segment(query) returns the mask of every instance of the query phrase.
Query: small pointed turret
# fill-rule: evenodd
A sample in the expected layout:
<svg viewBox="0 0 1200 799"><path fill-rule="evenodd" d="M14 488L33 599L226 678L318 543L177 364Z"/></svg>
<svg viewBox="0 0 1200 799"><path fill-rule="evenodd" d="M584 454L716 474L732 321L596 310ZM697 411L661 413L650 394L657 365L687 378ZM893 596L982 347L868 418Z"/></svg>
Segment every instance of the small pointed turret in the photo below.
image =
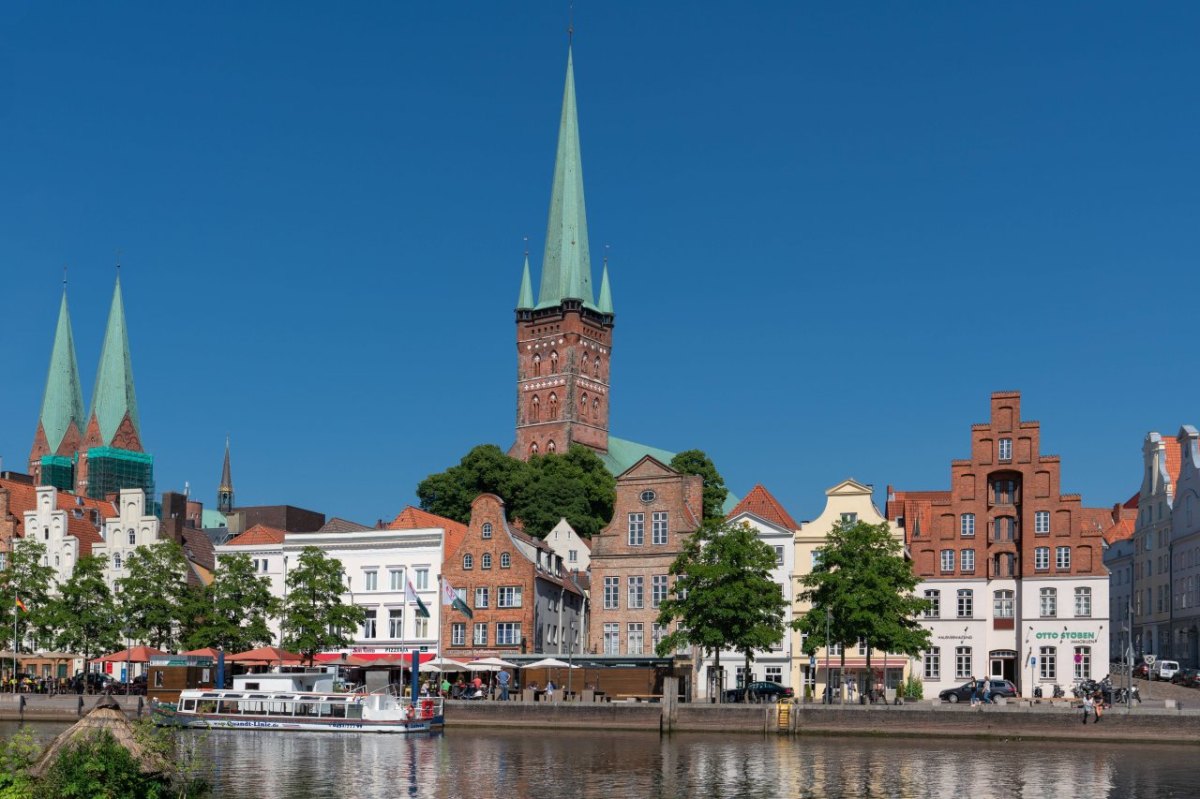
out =
<svg viewBox="0 0 1200 799"><path fill-rule="evenodd" d="M605 261L602 274L602 279L597 309L601 314L614 315L607 262L607 257Z"/></svg>
<svg viewBox="0 0 1200 799"><path fill-rule="evenodd" d="M32 472L37 476L40 459L46 455L72 456L78 451L86 418L65 288L62 297L45 389L35 439L30 458Z"/></svg>
<svg viewBox="0 0 1200 799"><path fill-rule="evenodd" d="M567 298L579 300L589 307L594 307L590 268L590 261L578 123L576 105L572 55L569 47L567 69L543 264L538 307L554 307Z"/></svg>
<svg viewBox="0 0 1200 799"><path fill-rule="evenodd" d="M229 439L227 436L221 479L218 489L218 510L226 515L232 511L233 505L234 490L231 476L230 455Z"/></svg>
<svg viewBox="0 0 1200 799"><path fill-rule="evenodd" d="M135 452L144 451L140 439L140 426L120 281L118 276L113 296L94 389L86 437L87 447L108 446Z"/></svg>
<svg viewBox="0 0 1200 799"><path fill-rule="evenodd" d="M531 280L528 253L526 253L517 307L517 310L532 310L534 306L531 284Z"/></svg>

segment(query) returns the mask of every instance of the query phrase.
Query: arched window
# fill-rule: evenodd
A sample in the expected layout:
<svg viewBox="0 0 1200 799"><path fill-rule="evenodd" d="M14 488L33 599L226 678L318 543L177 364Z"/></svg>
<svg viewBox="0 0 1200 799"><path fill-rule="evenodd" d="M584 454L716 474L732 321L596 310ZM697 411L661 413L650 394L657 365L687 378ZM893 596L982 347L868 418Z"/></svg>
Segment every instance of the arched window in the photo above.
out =
<svg viewBox="0 0 1200 799"><path fill-rule="evenodd" d="M550 440L547 444L547 452L552 453L556 452L556 445L554 441Z"/></svg>
<svg viewBox="0 0 1200 799"><path fill-rule="evenodd" d="M550 393L548 400L548 418L552 420L558 419L558 399L556 393Z"/></svg>
<svg viewBox="0 0 1200 799"><path fill-rule="evenodd" d="M469 570L473 568L473 556L469 553L463 555L462 568L465 570Z"/></svg>
<svg viewBox="0 0 1200 799"><path fill-rule="evenodd" d="M541 358L540 354L534 354L532 361L532 375L536 377L541 375Z"/></svg>
<svg viewBox="0 0 1200 799"><path fill-rule="evenodd" d="M127 531L128 537L128 541L130 546L136 546L136 533L135 529L131 528Z"/></svg>
<svg viewBox="0 0 1200 799"><path fill-rule="evenodd" d="M114 553L113 560L113 565L114 569L122 569L122 561L120 553Z"/></svg>
<svg viewBox="0 0 1200 799"><path fill-rule="evenodd" d="M500 558L500 568L510 568L511 564L511 558L510 553L506 552L502 552Z"/></svg>
<svg viewBox="0 0 1200 799"><path fill-rule="evenodd" d="M531 455L537 455L539 451L538 444L535 442L531 442L529 450Z"/></svg>
<svg viewBox="0 0 1200 799"><path fill-rule="evenodd" d="M49 527L44 527L44 540L49 540L50 536L49 529Z"/></svg>
<svg viewBox="0 0 1200 799"><path fill-rule="evenodd" d="M558 363L559 357L557 351L552 351L550 355L550 374L558 374Z"/></svg>
<svg viewBox="0 0 1200 799"><path fill-rule="evenodd" d="M481 557L481 569L492 569L492 557L490 553L484 553Z"/></svg>
<svg viewBox="0 0 1200 799"><path fill-rule="evenodd" d="M481 528L481 534L483 539L489 539L492 537L493 527L490 522L485 522Z"/></svg>
<svg viewBox="0 0 1200 799"><path fill-rule="evenodd" d="M531 398L530 407L530 422L540 422L540 399L536 394Z"/></svg>

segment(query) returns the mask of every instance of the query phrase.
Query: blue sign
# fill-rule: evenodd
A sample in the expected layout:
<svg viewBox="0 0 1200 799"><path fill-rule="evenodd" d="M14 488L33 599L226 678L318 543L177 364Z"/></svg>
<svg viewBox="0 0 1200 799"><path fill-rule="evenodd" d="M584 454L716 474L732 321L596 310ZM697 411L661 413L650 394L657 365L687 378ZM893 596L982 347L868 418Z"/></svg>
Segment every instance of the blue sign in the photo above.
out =
<svg viewBox="0 0 1200 799"><path fill-rule="evenodd" d="M1034 656L1030 658L1030 663L1031 667L1036 667L1037 663L1037 658L1038 657Z"/></svg>

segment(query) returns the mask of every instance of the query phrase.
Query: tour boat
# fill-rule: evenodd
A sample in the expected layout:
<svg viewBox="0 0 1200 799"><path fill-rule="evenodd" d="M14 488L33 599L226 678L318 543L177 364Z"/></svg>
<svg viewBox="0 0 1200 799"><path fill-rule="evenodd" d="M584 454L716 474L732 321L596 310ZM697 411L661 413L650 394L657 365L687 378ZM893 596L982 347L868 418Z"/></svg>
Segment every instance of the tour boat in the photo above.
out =
<svg viewBox="0 0 1200 799"><path fill-rule="evenodd" d="M155 708L155 721L161 725L223 729L397 733L417 733L440 729L444 724L442 699L438 697L418 697L415 705L410 699L399 696L395 688L369 693L337 693L333 691L332 675L325 673L271 673L235 676L233 689L211 689L183 690L174 708L161 705Z"/></svg>

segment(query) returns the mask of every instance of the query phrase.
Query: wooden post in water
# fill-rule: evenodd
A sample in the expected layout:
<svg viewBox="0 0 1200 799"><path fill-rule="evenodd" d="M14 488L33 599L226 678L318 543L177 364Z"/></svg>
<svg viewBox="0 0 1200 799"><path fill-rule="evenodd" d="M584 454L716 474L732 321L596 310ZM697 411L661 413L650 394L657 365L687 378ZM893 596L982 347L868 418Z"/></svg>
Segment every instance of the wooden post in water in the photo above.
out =
<svg viewBox="0 0 1200 799"><path fill-rule="evenodd" d="M679 677L669 676L664 678L663 684L662 707L662 721L660 728L670 735L677 720L678 684Z"/></svg>

